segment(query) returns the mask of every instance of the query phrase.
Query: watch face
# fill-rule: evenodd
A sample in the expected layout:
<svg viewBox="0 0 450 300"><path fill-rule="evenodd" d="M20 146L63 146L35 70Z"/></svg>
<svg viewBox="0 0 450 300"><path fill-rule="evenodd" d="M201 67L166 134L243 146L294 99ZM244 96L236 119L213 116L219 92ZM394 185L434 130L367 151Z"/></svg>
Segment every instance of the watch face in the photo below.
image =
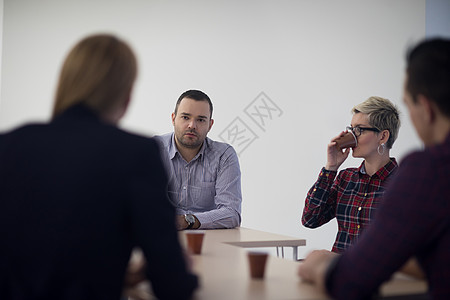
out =
<svg viewBox="0 0 450 300"><path fill-rule="evenodd" d="M195 223L195 219L193 215L191 214L187 214L185 217L186 221L190 224L191 224Z"/></svg>

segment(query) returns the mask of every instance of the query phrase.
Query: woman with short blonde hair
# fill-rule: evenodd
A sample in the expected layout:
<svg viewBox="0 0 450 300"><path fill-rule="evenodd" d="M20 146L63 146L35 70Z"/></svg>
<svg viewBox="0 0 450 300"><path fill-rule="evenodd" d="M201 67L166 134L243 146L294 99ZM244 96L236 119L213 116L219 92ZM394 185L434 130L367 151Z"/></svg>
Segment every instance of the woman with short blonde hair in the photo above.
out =
<svg viewBox="0 0 450 300"><path fill-rule="evenodd" d="M368 115L369 125L381 131L384 130L389 130L389 138L386 144L387 149L391 149L396 139L397 139L399 130L401 123L398 108L387 99L380 97L372 96L365 101L353 107L352 114L361 113Z"/></svg>
<svg viewBox="0 0 450 300"><path fill-rule="evenodd" d="M353 116L351 124L347 129L331 140L327 147L327 164L320 172L318 179L308 192L305 202L302 218L303 225L309 228L316 228L336 218L338 225L338 231L332 251L337 252L342 252L355 242L371 219L387 183L398 168L395 158L390 158L390 150L398 135L400 124L399 111L389 100L374 96L355 106L352 110ZM354 158L363 158L364 160L358 168L348 168L337 173L339 168L349 155L351 149ZM352 147L341 149L337 147L337 141L348 132L352 133L356 144Z"/></svg>

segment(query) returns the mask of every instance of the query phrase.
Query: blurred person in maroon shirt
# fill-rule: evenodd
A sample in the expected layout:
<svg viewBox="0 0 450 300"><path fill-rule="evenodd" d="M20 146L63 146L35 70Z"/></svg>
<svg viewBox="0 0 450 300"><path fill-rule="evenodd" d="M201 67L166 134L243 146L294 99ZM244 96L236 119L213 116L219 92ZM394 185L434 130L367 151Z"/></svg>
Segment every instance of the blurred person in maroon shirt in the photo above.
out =
<svg viewBox="0 0 450 300"><path fill-rule="evenodd" d="M450 67L450 40L434 39L422 42L408 52L406 75L404 89L404 100L415 128L425 147L422 151L413 152L403 160L395 177L388 186L372 223L358 242L350 247L344 254L340 255L324 250L313 251L300 266L298 272L300 277L317 285L334 298L339 299L364 299L376 294L379 286L398 270L408 271L418 276L423 275L428 282L430 299L450 299Z"/></svg>

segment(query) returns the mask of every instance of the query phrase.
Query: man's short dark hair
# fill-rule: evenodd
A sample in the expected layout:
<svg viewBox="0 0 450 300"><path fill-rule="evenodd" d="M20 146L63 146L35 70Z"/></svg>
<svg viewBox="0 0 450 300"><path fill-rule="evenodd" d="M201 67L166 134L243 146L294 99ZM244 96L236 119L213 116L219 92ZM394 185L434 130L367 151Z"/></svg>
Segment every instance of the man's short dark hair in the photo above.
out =
<svg viewBox="0 0 450 300"><path fill-rule="evenodd" d="M185 98L194 99L192 100L200 101L204 101L208 102L210 109L210 118L212 118L213 109L213 105L208 95L207 95L203 92L199 90L188 90L181 94L177 101L176 106L174 111L175 115L177 114L179 103Z"/></svg>
<svg viewBox="0 0 450 300"><path fill-rule="evenodd" d="M448 117L450 117L450 40L446 39L437 38L424 41L420 43L408 52L407 57L407 79L406 88L411 95L414 102L417 101L417 97L420 93L436 104L441 112Z"/></svg>

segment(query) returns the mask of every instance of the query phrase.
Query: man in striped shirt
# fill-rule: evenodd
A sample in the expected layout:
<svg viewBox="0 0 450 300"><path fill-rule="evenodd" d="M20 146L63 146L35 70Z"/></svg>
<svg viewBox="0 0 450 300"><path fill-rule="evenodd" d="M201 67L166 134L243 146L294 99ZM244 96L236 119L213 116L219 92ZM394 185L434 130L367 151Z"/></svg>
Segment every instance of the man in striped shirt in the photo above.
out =
<svg viewBox="0 0 450 300"><path fill-rule="evenodd" d="M237 155L232 146L224 143L211 140L207 135L214 122L212 115L213 107L210 98L203 92L196 90L188 90L181 95L176 104L175 110L172 114L172 122L175 132L155 137L160 143L163 163L169 178L168 195L170 200L177 210L177 226L178 230L191 229L206 229L233 228L239 226L241 221L241 176L239 163Z"/></svg>

